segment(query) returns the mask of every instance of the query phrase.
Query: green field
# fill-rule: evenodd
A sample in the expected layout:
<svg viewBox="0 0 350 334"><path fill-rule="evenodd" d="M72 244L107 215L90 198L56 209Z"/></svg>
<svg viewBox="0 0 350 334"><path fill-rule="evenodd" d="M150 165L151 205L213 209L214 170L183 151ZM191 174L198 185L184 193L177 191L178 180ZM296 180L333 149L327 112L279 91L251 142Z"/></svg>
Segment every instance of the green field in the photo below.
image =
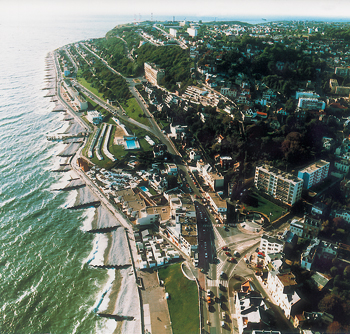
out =
<svg viewBox="0 0 350 334"><path fill-rule="evenodd" d="M159 278L164 281L166 292L168 292L170 296L168 300L168 304L173 331L174 334L185 334L189 333L194 334L199 333L199 315L198 292L196 283L187 279L182 273L181 268L181 263L175 264L159 270Z"/></svg>
<svg viewBox="0 0 350 334"><path fill-rule="evenodd" d="M287 210L269 201L265 198L261 196L256 192L252 191L243 202L246 210L249 211L257 211L262 213L266 215L270 220L272 222L282 216L283 212ZM271 212L271 217L270 215Z"/></svg>
<svg viewBox="0 0 350 334"><path fill-rule="evenodd" d="M148 126L150 125L148 119L137 102L138 101L134 98L132 98L128 100L126 104L123 104L123 107L127 115L131 118L143 124Z"/></svg>
<svg viewBox="0 0 350 334"><path fill-rule="evenodd" d="M92 87L90 83L89 83L82 77L77 77L78 82L87 89L91 91L94 94L102 99L103 99L103 95L100 93L99 92L96 88Z"/></svg>

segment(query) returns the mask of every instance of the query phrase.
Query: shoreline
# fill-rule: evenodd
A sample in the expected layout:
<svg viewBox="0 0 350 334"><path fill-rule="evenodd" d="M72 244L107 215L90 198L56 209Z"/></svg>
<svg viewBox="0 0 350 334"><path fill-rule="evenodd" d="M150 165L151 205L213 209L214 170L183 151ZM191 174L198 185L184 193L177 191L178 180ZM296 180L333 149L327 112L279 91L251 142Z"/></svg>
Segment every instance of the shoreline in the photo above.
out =
<svg viewBox="0 0 350 334"><path fill-rule="evenodd" d="M85 135L83 141L79 143L71 143L62 151L58 155L65 151L70 154L69 166L77 175L77 177L85 186L74 189L77 193L74 204L70 209L82 209L93 206L97 207L90 223L90 230L84 232L94 233L102 243L100 241L95 251L93 246L92 251L94 254L93 259L88 264L92 267L114 268L115 277L112 284L109 292L104 295L101 303L96 312L102 316L114 317L116 322L116 327L113 333L117 333L123 327L123 332L132 328L132 332L142 332L142 323L141 310L142 304L139 295L137 284L136 270L133 258L133 252L125 229L131 229L130 225L123 216L104 196L97 188L92 181L80 168L77 163L77 159L83 156L81 152L87 143L87 136ZM64 134L74 136L91 131L76 112L72 108L61 96L60 73L60 69L55 51L50 53L51 57L50 66L54 67L56 74L55 83L55 98L57 99L56 106L61 104L64 114L64 121L68 123L67 127L64 130ZM132 296L133 302L128 307L127 314L121 314L120 320L116 312L117 309L122 310L125 303L128 299L126 296ZM106 303L105 310L101 310L105 302ZM73 147L71 151L67 147ZM98 262L95 266L93 262Z"/></svg>

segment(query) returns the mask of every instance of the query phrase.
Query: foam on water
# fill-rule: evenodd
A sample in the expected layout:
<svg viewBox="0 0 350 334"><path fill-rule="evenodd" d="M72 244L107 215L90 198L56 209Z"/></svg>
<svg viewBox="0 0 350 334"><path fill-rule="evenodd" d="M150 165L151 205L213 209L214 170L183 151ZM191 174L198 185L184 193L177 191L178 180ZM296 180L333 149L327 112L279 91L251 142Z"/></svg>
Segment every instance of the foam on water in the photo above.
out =
<svg viewBox="0 0 350 334"><path fill-rule="evenodd" d="M82 216L84 218L83 225L81 228L82 231L87 232L85 231L90 231L92 228L92 222L96 212L96 208L94 207L92 207L85 210Z"/></svg>
<svg viewBox="0 0 350 334"><path fill-rule="evenodd" d="M96 234L93 244L93 249L91 253L91 257L88 259L87 263L88 263L93 266L103 266L104 264L104 253L108 245L108 238L105 234L99 233L100 234Z"/></svg>
<svg viewBox="0 0 350 334"><path fill-rule="evenodd" d="M78 191L74 189L68 192L69 195L67 197L65 203L61 205L61 208L68 208L74 206L78 193Z"/></svg>

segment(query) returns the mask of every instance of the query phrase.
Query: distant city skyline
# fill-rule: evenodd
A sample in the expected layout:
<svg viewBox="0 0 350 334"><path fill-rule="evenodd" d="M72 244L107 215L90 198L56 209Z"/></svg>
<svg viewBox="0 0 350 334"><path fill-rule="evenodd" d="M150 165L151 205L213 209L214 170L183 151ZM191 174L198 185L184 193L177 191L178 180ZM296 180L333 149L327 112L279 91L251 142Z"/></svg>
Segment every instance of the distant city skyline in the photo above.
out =
<svg viewBox="0 0 350 334"><path fill-rule="evenodd" d="M350 2L346 0L253 0L240 1L236 0L178 0L175 2L167 0L131 0L127 1L115 0L62 0L58 1L54 0L14 0L10 1L0 0L0 15L11 15L15 17L28 17L28 15L42 17L57 17L57 15L69 14L73 15L98 14L128 15L137 17L137 21L141 15L141 20L151 20L151 12L155 20L159 19L163 16L175 16L176 20L183 20L186 16L193 17L215 17L219 20L224 19L239 19L252 17L258 19L274 20L280 17L284 19L313 18L331 19L335 20L338 18L343 21L350 17Z"/></svg>

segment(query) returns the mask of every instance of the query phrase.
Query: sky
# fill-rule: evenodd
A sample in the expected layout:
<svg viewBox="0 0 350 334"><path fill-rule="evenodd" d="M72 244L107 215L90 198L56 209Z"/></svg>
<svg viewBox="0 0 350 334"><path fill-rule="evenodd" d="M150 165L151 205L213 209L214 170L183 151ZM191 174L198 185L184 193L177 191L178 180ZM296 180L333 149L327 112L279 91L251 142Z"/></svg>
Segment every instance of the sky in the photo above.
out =
<svg viewBox="0 0 350 334"><path fill-rule="evenodd" d="M0 14L14 17L31 16L49 17L66 14L76 15L101 14L130 15L142 20L150 20L152 15L153 19L163 16L174 16L178 20L182 20L187 17L217 17L218 20L229 18L231 19L248 17L263 18L272 20L278 17L296 19L300 17L317 18L329 18L345 20L350 20L350 0L170 0L51 0L0 0Z"/></svg>

